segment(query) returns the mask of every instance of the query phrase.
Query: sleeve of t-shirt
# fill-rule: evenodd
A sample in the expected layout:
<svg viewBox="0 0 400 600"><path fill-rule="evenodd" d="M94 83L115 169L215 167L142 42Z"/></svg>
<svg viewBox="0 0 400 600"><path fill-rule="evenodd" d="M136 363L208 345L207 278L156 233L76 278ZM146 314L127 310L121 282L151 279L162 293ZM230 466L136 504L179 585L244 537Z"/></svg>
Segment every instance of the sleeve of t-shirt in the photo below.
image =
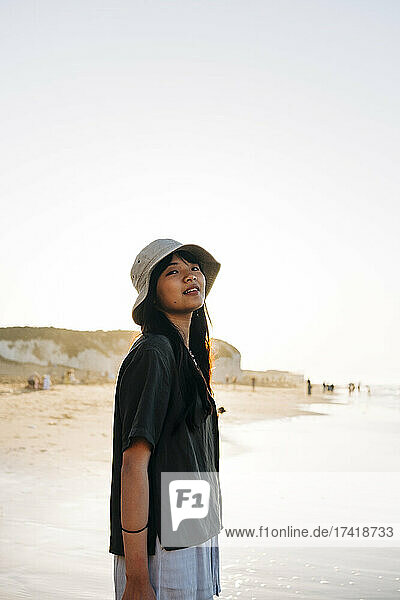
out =
<svg viewBox="0 0 400 600"><path fill-rule="evenodd" d="M143 437L152 445L152 453L158 442L166 416L170 397L171 381L170 372L160 352L154 348L147 348L142 351L141 356L133 360L126 369L122 377L119 394L119 408L122 427L122 452L128 448L135 437Z"/></svg>

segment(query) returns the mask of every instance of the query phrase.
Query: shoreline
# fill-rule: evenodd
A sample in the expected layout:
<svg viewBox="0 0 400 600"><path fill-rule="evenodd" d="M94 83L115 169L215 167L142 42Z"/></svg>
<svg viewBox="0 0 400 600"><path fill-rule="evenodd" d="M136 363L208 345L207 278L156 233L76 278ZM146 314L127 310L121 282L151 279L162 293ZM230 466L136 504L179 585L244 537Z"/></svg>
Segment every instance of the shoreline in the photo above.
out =
<svg viewBox="0 0 400 600"><path fill-rule="evenodd" d="M303 409L302 404L310 407L314 404L333 404L340 403L335 392L323 392L322 385L313 385L312 395L308 395L306 388L270 387L259 387L252 391L251 386L237 385L235 390L232 384L215 384L214 388L217 407L223 406L227 411L220 417L221 421L227 424L243 424L263 420L277 419L308 415L326 415L316 411Z"/></svg>
<svg viewBox="0 0 400 600"><path fill-rule="evenodd" d="M91 384L56 384L49 390L27 390L23 388L12 389L9 385L0 385L0 451L5 469L41 467L45 465L47 470L55 469L59 471L68 468L67 465L97 462L110 464L112 455L112 435L115 383ZM217 407L223 406L227 410L219 418L220 430L225 426L244 424L258 420L277 419L306 415L323 414L312 410L312 405L316 403L335 404L335 394L325 393L313 387L312 395L308 396L305 388L257 388L253 392L250 386L227 384L214 384L213 388ZM306 411L301 405L309 405Z"/></svg>

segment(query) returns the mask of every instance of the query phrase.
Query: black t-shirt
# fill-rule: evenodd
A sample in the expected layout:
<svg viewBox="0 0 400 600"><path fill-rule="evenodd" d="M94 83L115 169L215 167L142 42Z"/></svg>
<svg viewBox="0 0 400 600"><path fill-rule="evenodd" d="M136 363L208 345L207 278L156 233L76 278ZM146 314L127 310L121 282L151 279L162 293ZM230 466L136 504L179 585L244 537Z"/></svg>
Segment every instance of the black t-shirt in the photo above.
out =
<svg viewBox="0 0 400 600"><path fill-rule="evenodd" d="M149 490L149 513L147 543L148 555L154 555L156 536L161 534L161 472L215 472L217 489L212 524L199 519L196 544L206 541L222 530L222 501L219 483L219 440L218 421L214 399L209 395L213 408L198 431L191 432L184 420L173 436L172 430L177 421L181 419L184 408L182 396L178 392L178 377L174 352L167 336L160 334L143 334L138 337L121 364L117 378L114 405L112 476L110 502L110 537L109 552L124 556L124 550L121 523L121 477L122 455L136 437L145 437L153 447L148 466ZM197 386L193 384L193 391L197 396L197 406L202 406ZM174 550L178 548L164 546L165 550Z"/></svg>

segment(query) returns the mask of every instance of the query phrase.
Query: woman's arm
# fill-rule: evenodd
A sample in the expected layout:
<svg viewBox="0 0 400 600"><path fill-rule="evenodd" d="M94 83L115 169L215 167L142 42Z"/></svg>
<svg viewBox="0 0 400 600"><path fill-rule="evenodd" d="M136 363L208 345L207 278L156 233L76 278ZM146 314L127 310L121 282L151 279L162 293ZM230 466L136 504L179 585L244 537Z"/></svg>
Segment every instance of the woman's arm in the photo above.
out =
<svg viewBox="0 0 400 600"><path fill-rule="evenodd" d="M121 472L121 517L122 527L131 531L135 531L145 526L148 521L149 505L149 486L147 470L152 448L150 444L145 438L134 438L132 445L123 452L123 460ZM142 585L149 582L147 542L147 527L139 533L132 533L122 532L123 536L127 584Z"/></svg>

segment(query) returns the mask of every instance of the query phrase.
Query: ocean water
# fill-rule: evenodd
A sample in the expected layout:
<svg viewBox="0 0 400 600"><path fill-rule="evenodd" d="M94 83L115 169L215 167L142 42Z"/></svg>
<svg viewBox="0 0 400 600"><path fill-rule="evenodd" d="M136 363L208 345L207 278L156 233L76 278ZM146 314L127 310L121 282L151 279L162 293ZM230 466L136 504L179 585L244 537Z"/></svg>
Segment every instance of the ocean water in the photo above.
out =
<svg viewBox="0 0 400 600"><path fill-rule="evenodd" d="M359 403L363 403L367 400L374 405L400 411L400 385L377 385L371 386L371 392L369 395L363 387L360 392L355 391L351 394L348 393L348 390L341 388L338 390L338 394L344 400L348 399L352 403L356 404Z"/></svg>
<svg viewBox="0 0 400 600"><path fill-rule="evenodd" d="M236 459L239 464L241 458L230 456L232 449L237 448L243 460L245 455L252 454L251 461L267 470L342 471L400 471L400 401L399 388L381 386L377 393L357 392L350 394L343 388L332 393L326 393L326 397L332 400L332 404L302 404L302 410L321 413L254 422L249 424L226 427L221 423L222 454L231 462ZM227 446L224 454L224 441Z"/></svg>
<svg viewBox="0 0 400 600"><path fill-rule="evenodd" d="M224 526L245 526L246 504L249 523L255 524L261 514L264 526L275 515L279 500L293 521L302 514L301 507L315 510L320 496L318 487L311 487L319 474L329 481L339 480L338 501L344 498L340 485L345 481L367 482L370 486L370 494L358 500L359 489L341 505L340 515L347 525L347 519L369 515L390 518L400 524L400 386L373 386L370 394L365 390L350 392L343 388L326 394L333 404L303 405L304 410L319 413L225 427L222 421L221 482L225 517ZM294 548L284 543L281 547L265 542L261 545L238 539L236 546L220 535L222 566L222 597L232 600L241 598L262 599L286 598L370 600L400 598L400 543L393 547L374 541L375 547L356 546L357 540L339 540L340 546L311 547L304 544ZM272 483L297 482L277 490ZM384 502L386 511L380 511ZM264 499L257 503L256 497ZM383 501L376 505L375 499Z"/></svg>

